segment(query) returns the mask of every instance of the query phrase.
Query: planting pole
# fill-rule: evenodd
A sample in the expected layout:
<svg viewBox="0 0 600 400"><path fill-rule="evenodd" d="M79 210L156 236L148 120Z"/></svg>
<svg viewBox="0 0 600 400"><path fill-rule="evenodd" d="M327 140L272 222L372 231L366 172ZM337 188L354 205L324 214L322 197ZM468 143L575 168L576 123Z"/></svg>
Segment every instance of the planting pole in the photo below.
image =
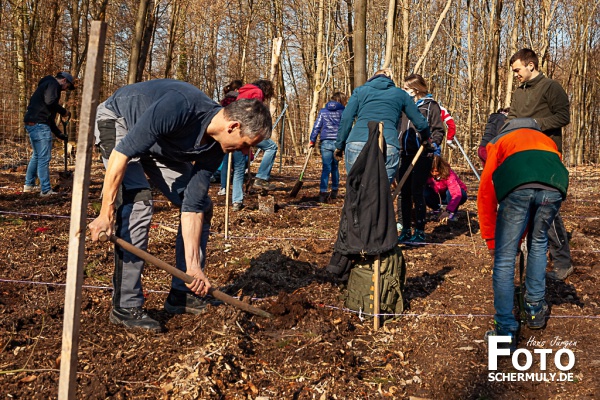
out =
<svg viewBox="0 0 600 400"><path fill-rule="evenodd" d="M99 21L92 21L91 27L80 114L79 136L72 195L68 255L67 274L65 294L63 330L58 399L76 399L77 356L79 336L81 304L81 294L83 278L83 266L85 258L85 237L90 175L93 148L94 126L97 106L99 102L99 92L102 76L105 38L107 23Z"/></svg>
<svg viewBox="0 0 600 400"><path fill-rule="evenodd" d="M465 152L455 135L454 140L465 158L475 174L478 180L480 180L480 177L476 169L471 162L469 158Z"/></svg>
<svg viewBox="0 0 600 400"><path fill-rule="evenodd" d="M233 152L228 153L227 174L226 173L227 179L226 184L225 215L225 227L224 238L228 240L228 234L229 212L229 198L230 188L231 176L232 164Z"/></svg>
<svg viewBox="0 0 600 400"><path fill-rule="evenodd" d="M378 330L380 327L380 320L379 316L380 312L380 265L381 261L380 258L380 254L377 254L374 261L373 284L374 299L373 300L374 326L374 330ZM383 144L384 140L383 135L383 122L379 122L379 134L378 141L380 150L383 154Z"/></svg>

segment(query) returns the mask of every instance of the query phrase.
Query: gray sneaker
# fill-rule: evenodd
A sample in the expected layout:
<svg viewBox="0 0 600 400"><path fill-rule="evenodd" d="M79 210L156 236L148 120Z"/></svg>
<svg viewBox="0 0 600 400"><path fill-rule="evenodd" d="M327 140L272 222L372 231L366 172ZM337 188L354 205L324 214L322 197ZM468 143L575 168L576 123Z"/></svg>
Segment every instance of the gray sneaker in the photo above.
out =
<svg viewBox="0 0 600 400"><path fill-rule="evenodd" d="M525 302L526 323L529 329L540 329L544 327L546 323L546 317L548 316L549 308L545 300L541 300L541 301L533 303Z"/></svg>
<svg viewBox="0 0 600 400"><path fill-rule="evenodd" d="M23 190L22 192L25 193L37 192L40 191L40 186L36 186L24 185Z"/></svg>
<svg viewBox="0 0 600 400"><path fill-rule="evenodd" d="M51 188L49 191L41 193L40 194L41 197L46 197L56 195L60 193L53 191Z"/></svg>
<svg viewBox="0 0 600 400"><path fill-rule="evenodd" d="M262 179L256 178L253 185L256 188L268 191L274 190L276 189L276 185L267 181Z"/></svg>

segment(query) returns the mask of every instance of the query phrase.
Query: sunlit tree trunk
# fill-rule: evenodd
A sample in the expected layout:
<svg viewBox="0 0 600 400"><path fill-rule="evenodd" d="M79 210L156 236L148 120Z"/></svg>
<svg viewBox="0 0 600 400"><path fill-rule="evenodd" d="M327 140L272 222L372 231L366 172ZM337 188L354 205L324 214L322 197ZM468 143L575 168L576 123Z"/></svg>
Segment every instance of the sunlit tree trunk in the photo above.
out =
<svg viewBox="0 0 600 400"><path fill-rule="evenodd" d="M134 35L131 48L128 71L128 77L127 81L129 85L137 82L138 67L146 24L146 19L148 7L152 0L140 0L135 26Z"/></svg>
<svg viewBox="0 0 600 400"><path fill-rule="evenodd" d="M354 32L354 83L355 87L361 86L365 83L367 78L366 63L367 58L366 43L366 18L367 14L366 10L367 4L367 0L354 0L354 15L355 19Z"/></svg>

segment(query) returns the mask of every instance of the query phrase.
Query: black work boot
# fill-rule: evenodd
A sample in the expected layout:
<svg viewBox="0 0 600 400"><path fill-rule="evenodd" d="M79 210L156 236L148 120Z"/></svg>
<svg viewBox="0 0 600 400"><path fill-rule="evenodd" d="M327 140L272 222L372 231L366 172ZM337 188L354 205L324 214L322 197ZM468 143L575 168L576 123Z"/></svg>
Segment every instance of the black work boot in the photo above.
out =
<svg viewBox="0 0 600 400"><path fill-rule="evenodd" d="M318 199L319 203L326 203L327 201L328 193L324 192L320 192L319 194L319 198Z"/></svg>
<svg viewBox="0 0 600 400"><path fill-rule="evenodd" d="M338 197L338 190L332 190L331 193L331 199L337 199Z"/></svg>
<svg viewBox="0 0 600 400"><path fill-rule="evenodd" d="M552 280L558 280L563 281L574 272L574 268L571 264L568 268L560 268L556 267L551 271L547 273L547 277Z"/></svg>
<svg viewBox="0 0 600 400"><path fill-rule="evenodd" d="M138 307L124 308L114 307L109 317L110 322L118 325L122 325L129 329L141 329L159 332L163 331L163 328L159 322L150 317L142 307Z"/></svg>
<svg viewBox="0 0 600 400"><path fill-rule="evenodd" d="M165 302L164 307L165 311L171 314L182 314L186 313L197 314L203 313L207 305L217 305L221 303L211 298L209 299L198 296L191 292L178 290L173 288L172 287Z"/></svg>

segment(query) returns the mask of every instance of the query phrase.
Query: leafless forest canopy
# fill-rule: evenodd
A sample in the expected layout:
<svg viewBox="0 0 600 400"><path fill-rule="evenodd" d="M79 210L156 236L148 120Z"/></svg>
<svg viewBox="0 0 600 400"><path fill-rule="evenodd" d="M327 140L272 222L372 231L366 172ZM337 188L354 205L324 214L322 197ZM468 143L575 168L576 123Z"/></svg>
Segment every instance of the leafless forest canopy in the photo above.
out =
<svg viewBox="0 0 600 400"><path fill-rule="evenodd" d="M68 95L66 102L76 119L83 86L86 48L90 22L95 19L106 20L108 28L101 99L105 98L117 88L130 82L160 78L175 78L191 82L218 101L223 87L232 79L242 79L247 83L259 78L274 78L277 88L274 117L288 104L284 127L284 155L301 155L317 111L333 91L342 90L350 94L354 87L387 63L392 67L397 84L409 72L419 72L427 79L434 97L450 110L457 123L458 138L473 155L488 115L499 107L509 104L514 85L507 61L513 52L522 47L533 48L540 56L541 71L562 84L571 98L571 123L564 132L564 159L570 165L599 162L600 120L600 0L544 0L529 2L518 0L301 0L122 0L117 2L106 0L5 0L0 3L0 52L3 84L0 100L0 135L3 153L26 142L21 120L27 101L41 76L68 69L78 80L78 89ZM278 38L282 38L280 53L272 51ZM71 136L76 136L76 124L71 124Z"/></svg>

